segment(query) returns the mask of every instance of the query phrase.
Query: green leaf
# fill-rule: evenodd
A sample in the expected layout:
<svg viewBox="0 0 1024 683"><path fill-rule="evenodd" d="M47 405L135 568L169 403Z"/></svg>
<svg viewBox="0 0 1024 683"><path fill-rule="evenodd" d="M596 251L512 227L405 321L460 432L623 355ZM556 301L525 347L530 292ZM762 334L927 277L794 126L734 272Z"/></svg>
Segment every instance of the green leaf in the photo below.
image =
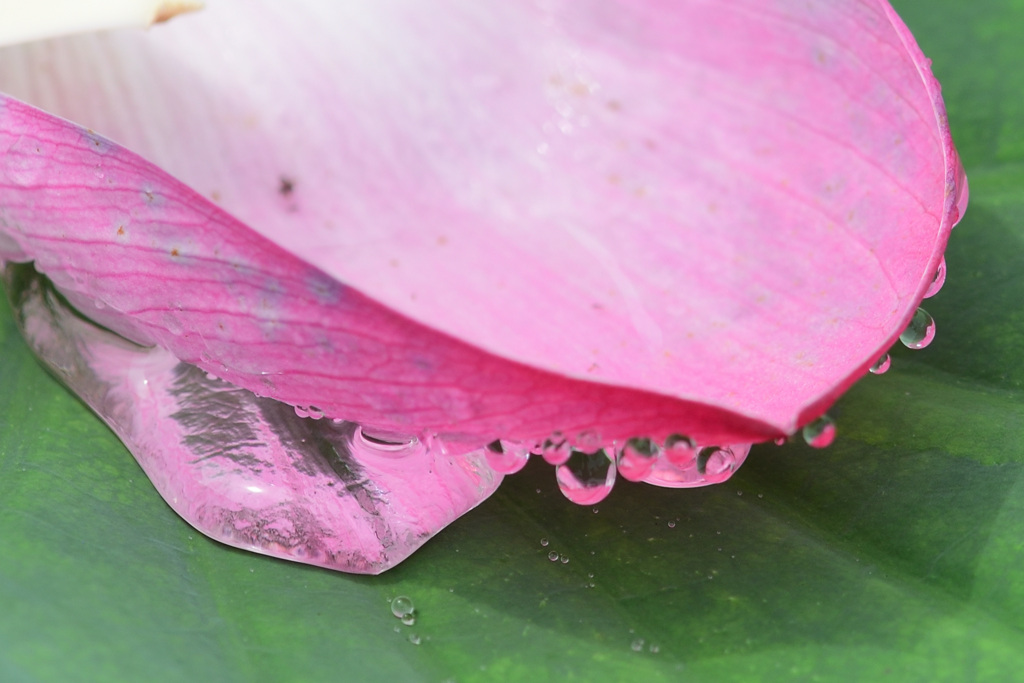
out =
<svg viewBox="0 0 1024 683"><path fill-rule="evenodd" d="M478 510L460 520L403 565L379 578L351 577L228 549L197 534L169 510L113 435L37 365L15 331L8 308L0 306L0 681L276 680L795 680L1013 680L1024 666L1024 401L1024 277L1024 68L1024 4L1018 0L903 2L895 3L934 62L971 184L971 207L949 243L947 285L927 306L938 322L937 341L923 352L896 350L889 374L864 379L832 412L841 430L834 446L820 452L798 445L758 447L730 483L706 489L676 492L622 482L597 510L572 506L557 492L551 468L534 462ZM389 611L390 598L409 595L417 608L416 625L404 626Z"/></svg>

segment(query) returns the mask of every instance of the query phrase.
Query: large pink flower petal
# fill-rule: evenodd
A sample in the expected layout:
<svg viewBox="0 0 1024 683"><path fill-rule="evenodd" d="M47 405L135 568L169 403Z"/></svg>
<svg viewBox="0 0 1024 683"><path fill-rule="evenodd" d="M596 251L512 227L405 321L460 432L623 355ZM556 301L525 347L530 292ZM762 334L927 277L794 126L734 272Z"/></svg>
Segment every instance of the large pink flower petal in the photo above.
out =
<svg viewBox="0 0 1024 683"><path fill-rule="evenodd" d="M223 207L223 212L129 152L7 99L0 111L0 208L7 258L33 258L81 307L98 300L97 318L133 338L158 344L228 380L280 399L388 428L461 433L482 443L496 436L533 439L552 432L598 429L605 440L683 431L706 443L757 440L792 431L825 408L897 338L933 277L956 213L958 168L936 83L910 34L884 1L806 2L552 2L495 7L465 0L430 4L396 0L375 4L223 3L152 32L107 34L10 49L0 55L0 88L117 139ZM316 267L252 236L228 213Z"/></svg>

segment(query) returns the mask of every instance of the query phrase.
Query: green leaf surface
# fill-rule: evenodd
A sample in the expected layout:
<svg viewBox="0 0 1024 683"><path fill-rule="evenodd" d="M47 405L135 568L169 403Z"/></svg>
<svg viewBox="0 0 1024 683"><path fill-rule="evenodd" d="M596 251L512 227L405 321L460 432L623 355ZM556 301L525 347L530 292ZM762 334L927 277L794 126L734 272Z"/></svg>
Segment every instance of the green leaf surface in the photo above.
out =
<svg viewBox="0 0 1024 683"><path fill-rule="evenodd" d="M947 285L927 306L938 322L937 341L925 351L894 350L890 373L861 381L832 411L841 433L832 448L817 452L798 444L758 447L730 483L706 489L675 491L623 483L596 509L571 506L556 490L552 469L538 461L508 480L490 501L449 528L404 564L379 578L346 576L229 549L197 534L161 501L124 447L94 416L41 370L15 331L9 309L0 304L0 681L623 680L1015 680L1024 668L1024 234L1024 1L905 0L895 3L935 65L971 185L971 208L949 242ZM417 607L417 624L404 627L390 612L389 599L409 595Z"/></svg>

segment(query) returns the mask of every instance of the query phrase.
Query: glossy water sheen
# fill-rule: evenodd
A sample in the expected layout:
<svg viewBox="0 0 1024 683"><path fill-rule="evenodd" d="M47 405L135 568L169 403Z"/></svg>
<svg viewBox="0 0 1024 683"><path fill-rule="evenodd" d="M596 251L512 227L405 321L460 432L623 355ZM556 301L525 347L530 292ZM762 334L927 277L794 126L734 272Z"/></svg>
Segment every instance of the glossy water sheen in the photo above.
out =
<svg viewBox="0 0 1024 683"><path fill-rule="evenodd" d="M707 447L700 449L686 467L679 467L673 464L665 457L658 458L650 474L644 479L644 483L673 488L688 488L720 483L728 479L740 466L746 458L750 449L750 444L738 444L725 447Z"/></svg>
<svg viewBox="0 0 1024 683"><path fill-rule="evenodd" d="M565 438L557 434L546 440L542 446L541 451L542 458L548 463L555 466L561 465L568 460L573 451L572 447Z"/></svg>
<svg viewBox="0 0 1024 683"><path fill-rule="evenodd" d="M414 602L408 596L397 596L391 602L391 609L392 613L396 618L403 619L413 614L415 610Z"/></svg>
<svg viewBox="0 0 1024 683"><path fill-rule="evenodd" d="M911 349L922 349L928 346L933 340L936 334L935 323L932 317L922 308L918 308L905 331L900 336L900 341L906 346Z"/></svg>
<svg viewBox="0 0 1024 683"><path fill-rule="evenodd" d="M634 438L628 440L618 454L617 463L618 474L630 481L642 481L651 471L659 454L660 449L653 441L647 438Z"/></svg>
<svg viewBox="0 0 1024 683"><path fill-rule="evenodd" d="M924 298L929 298L937 294L941 289L946 279L946 265L945 256L941 260L932 282L924 295Z"/></svg>
<svg viewBox="0 0 1024 683"><path fill-rule="evenodd" d="M112 427L138 461L158 491L179 514L201 532L230 545L286 559L357 573L378 573L397 564L438 531L489 496L502 480L487 464L483 449L453 456L439 443L381 431L365 431L351 422L301 417L292 406L253 394L179 360L162 349L137 346L81 318L30 265L5 267L5 285L26 341L49 369Z"/></svg>
<svg viewBox="0 0 1024 683"><path fill-rule="evenodd" d="M802 433L804 439L809 446L816 448L823 448L832 444L836 435L836 427L834 421L827 415L823 415L803 428Z"/></svg>
<svg viewBox="0 0 1024 683"><path fill-rule="evenodd" d="M515 442L500 440L496 440L485 446L485 456L488 464L492 469L501 474L512 474L521 470L528 463L530 452L522 445Z"/></svg>
<svg viewBox="0 0 1024 683"><path fill-rule="evenodd" d="M556 468L556 479L560 490L570 501L582 505L590 505L600 502L612 491L616 477L616 466L602 448L594 453L573 450L568 460Z"/></svg>
<svg viewBox="0 0 1024 683"><path fill-rule="evenodd" d="M880 375L886 373L889 369L891 365L891 358L889 354L885 352L875 363L869 370L871 373Z"/></svg>
<svg viewBox="0 0 1024 683"><path fill-rule="evenodd" d="M668 437L664 444L663 450L664 456L673 466L681 468L687 468L693 465L695 461L697 450L693 440L686 436L677 434Z"/></svg>

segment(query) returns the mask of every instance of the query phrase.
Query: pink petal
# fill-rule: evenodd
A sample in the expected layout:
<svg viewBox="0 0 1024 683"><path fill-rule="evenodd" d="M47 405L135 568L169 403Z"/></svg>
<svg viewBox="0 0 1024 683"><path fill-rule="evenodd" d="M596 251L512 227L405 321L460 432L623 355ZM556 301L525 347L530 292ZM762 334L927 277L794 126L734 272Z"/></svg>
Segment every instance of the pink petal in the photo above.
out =
<svg viewBox="0 0 1024 683"><path fill-rule="evenodd" d="M6 258L32 258L80 306L100 300L99 321L259 393L385 428L462 434L478 442L598 429L605 440L683 432L704 443L754 441L793 431L823 410L894 342L931 282L953 222L959 169L935 80L907 30L885 2L616 2L483 5L468 0L429 4L397 1L373 3L219 5L148 34L116 33L7 50L0 65L0 88L118 138L315 267L249 234L243 225L134 155L95 136L6 100L0 110L0 203Z"/></svg>

